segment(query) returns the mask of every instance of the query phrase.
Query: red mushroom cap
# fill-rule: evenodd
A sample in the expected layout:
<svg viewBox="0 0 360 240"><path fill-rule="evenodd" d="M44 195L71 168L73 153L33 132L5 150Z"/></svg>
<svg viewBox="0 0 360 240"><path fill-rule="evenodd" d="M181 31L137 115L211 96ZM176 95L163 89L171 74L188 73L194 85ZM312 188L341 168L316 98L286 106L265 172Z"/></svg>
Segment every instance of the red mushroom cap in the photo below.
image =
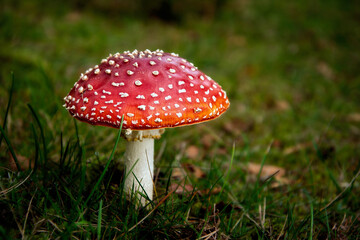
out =
<svg viewBox="0 0 360 240"><path fill-rule="evenodd" d="M165 53L161 50L153 51L135 51L131 52L127 51L122 54L117 53L102 60L101 64L87 70L80 78L65 98L65 106L72 116L82 121L95 125L101 125L119 128L122 116L124 115L123 128L137 130L153 129L188 125L210 120L217 117L227 110L230 104L225 91L212 79L200 71L191 63L173 53Z"/></svg>

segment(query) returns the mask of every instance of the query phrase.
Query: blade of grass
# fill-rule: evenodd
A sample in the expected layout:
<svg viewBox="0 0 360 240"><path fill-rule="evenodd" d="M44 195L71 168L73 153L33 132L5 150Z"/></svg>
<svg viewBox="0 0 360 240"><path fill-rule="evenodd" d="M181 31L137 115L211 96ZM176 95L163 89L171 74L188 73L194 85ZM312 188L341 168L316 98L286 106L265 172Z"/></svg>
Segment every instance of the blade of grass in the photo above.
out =
<svg viewBox="0 0 360 240"><path fill-rule="evenodd" d="M36 170L38 166L39 152L39 147L38 138L33 124L31 123L30 125L31 127L34 139L35 147L34 165L34 171Z"/></svg>
<svg viewBox="0 0 360 240"><path fill-rule="evenodd" d="M97 239L100 240L101 238L101 228L102 214L102 210L103 200L100 200L99 207L98 215L97 230Z"/></svg>
<svg viewBox="0 0 360 240"><path fill-rule="evenodd" d="M84 203L82 207L83 209L87 204L88 202L91 198L97 189L105 175L106 172L109 166L114 154L117 147L118 143L120 139L123 123L124 116L122 116L122 118L120 126L117 137L115 144L110 156L102 173L95 185L91 192Z"/></svg>
<svg viewBox="0 0 360 240"><path fill-rule="evenodd" d="M12 99L13 92L14 88L14 74L15 73L11 72L12 81L10 89L9 94L8 104L6 110L3 124L3 128L5 131L6 127L8 114L9 112ZM1 135L0 138L0 147L2 142L3 136L3 135Z"/></svg>
<svg viewBox="0 0 360 240"><path fill-rule="evenodd" d="M15 163L18 170L19 172L21 169L19 163L13 148L9 139L5 133L5 132L1 126L0 125L0 129L1 133L5 140L7 144L13 158Z"/></svg>
<svg viewBox="0 0 360 240"><path fill-rule="evenodd" d="M38 118L37 114L33 108L30 104L28 104L28 108L29 108L40 130L41 137L42 141L43 149L43 158L44 162L42 163L46 165L47 161L47 152L45 138L44 131L39 119L39 116Z"/></svg>
<svg viewBox="0 0 360 240"><path fill-rule="evenodd" d="M321 212L329 208L330 207L336 202L343 197L346 192L347 191L351 188L352 188L353 185L355 181L360 174L360 169L355 176L353 178L347 187L331 201L325 206L326 207L321 208L319 212Z"/></svg>

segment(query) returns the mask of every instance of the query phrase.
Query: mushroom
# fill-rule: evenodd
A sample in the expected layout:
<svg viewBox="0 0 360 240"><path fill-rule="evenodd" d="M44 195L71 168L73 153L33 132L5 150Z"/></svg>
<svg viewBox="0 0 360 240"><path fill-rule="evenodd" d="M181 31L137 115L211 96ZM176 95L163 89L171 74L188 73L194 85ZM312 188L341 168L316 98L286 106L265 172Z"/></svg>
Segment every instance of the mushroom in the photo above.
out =
<svg viewBox="0 0 360 240"><path fill-rule="evenodd" d="M126 193L137 192L147 196L148 200L153 200L154 146L154 139L160 138L165 128L169 128L195 124L214 119L226 111L230 104L225 91L216 82L196 68L193 64L173 53L166 53L161 50L152 51L148 50L142 51L135 50L132 52L126 51L121 54L117 53L102 60L101 64L87 70L79 79L66 97L64 105L71 115L77 119L91 124L119 128L123 117L123 130L122 135L127 141L126 151L124 155L126 172L125 189ZM148 201L140 195L136 195L144 206Z"/></svg>

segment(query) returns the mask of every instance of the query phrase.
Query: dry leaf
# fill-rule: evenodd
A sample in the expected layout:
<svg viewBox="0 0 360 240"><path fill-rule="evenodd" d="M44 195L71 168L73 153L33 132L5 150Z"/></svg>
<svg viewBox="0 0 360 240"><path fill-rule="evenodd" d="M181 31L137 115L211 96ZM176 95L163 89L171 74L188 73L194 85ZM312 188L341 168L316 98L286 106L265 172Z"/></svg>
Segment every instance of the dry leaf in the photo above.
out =
<svg viewBox="0 0 360 240"><path fill-rule="evenodd" d="M221 192L222 188L220 187L215 187L211 189L211 192L210 191L210 189L206 189L198 191L200 195L205 195L209 194L209 191L211 195L212 194L217 194Z"/></svg>
<svg viewBox="0 0 360 240"><path fill-rule="evenodd" d="M193 159L197 159L197 158L199 155L199 149L198 147L194 145L190 145L186 150L186 154L188 158Z"/></svg>
<svg viewBox="0 0 360 240"><path fill-rule="evenodd" d="M189 172L193 174L196 178L202 178L206 177L206 174L198 167L192 164L188 163L185 163L181 165L185 168L183 169L185 169Z"/></svg>
<svg viewBox="0 0 360 240"><path fill-rule="evenodd" d="M179 194L183 194L193 192L194 190L193 186L189 184L184 185L176 184L178 183L174 183L170 185L169 190L170 191L174 191L174 193Z"/></svg>
<svg viewBox="0 0 360 240"><path fill-rule="evenodd" d="M326 79L330 80L334 79L335 74L334 73L330 66L327 63L323 62L319 62L316 67L318 72Z"/></svg>
<svg viewBox="0 0 360 240"><path fill-rule="evenodd" d="M182 181L184 178L185 180L186 175L185 171L181 168L173 168L171 178Z"/></svg>
<svg viewBox="0 0 360 240"><path fill-rule="evenodd" d="M282 111L288 110L290 109L290 105L287 101L281 100L277 101L276 100L275 106L276 104L276 109Z"/></svg>
<svg viewBox="0 0 360 240"><path fill-rule="evenodd" d="M30 162L29 158L17 154L16 156L21 169L21 170L25 170L29 169L29 162ZM11 154L9 153L10 158L9 161L9 168L14 171L16 171L18 170L14 160ZM32 161L31 164L31 168L35 167L34 166L34 161Z"/></svg>
<svg viewBox="0 0 360 240"><path fill-rule="evenodd" d="M285 169L277 166L271 165L263 165L263 167L260 176L263 179L265 179L275 174L274 178L277 179L278 179L284 176L285 174ZM259 172L261 168L261 165L256 163L249 163L247 167L248 172L251 174L257 175Z"/></svg>
<svg viewBox="0 0 360 240"><path fill-rule="evenodd" d="M304 143L300 143L293 146L288 147L284 149L283 153L284 155L288 155L293 153L298 152L304 149L308 148L312 146L312 143L310 142L306 142Z"/></svg>
<svg viewBox="0 0 360 240"><path fill-rule="evenodd" d="M261 170L260 178L261 180L265 180L272 176L273 176L276 181L271 182L271 187L274 188L278 187L285 184L289 184L290 180L285 177L284 176L286 172L285 169L277 166L271 165L263 165L262 172ZM247 167L247 171L251 174L253 175L249 177L255 178L258 174L261 168L260 164L253 163L249 163Z"/></svg>
<svg viewBox="0 0 360 240"><path fill-rule="evenodd" d="M360 122L360 113L352 113L348 115L347 118L349 121L356 122Z"/></svg>
<svg viewBox="0 0 360 240"><path fill-rule="evenodd" d="M213 144L215 140L214 136L211 134L205 134L201 139L202 144L207 148L210 148Z"/></svg>

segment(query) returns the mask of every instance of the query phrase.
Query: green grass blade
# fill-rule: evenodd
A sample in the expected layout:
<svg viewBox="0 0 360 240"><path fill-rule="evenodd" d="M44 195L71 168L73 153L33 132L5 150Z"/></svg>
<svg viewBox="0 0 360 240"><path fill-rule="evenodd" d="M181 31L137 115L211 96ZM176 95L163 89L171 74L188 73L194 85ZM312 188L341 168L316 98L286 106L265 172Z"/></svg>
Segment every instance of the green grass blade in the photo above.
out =
<svg viewBox="0 0 360 240"><path fill-rule="evenodd" d="M122 127L123 125L123 121L124 117L122 117L121 124L118 133L116 141L113 149L110 156L102 173L95 185L91 192L84 203L83 206L84 207L86 206L88 202L91 198L97 189L105 175L110 164L116 149L121 136Z"/></svg>
<svg viewBox="0 0 360 240"><path fill-rule="evenodd" d="M100 200L98 214L97 230L97 239L100 240L101 238L101 228L102 214L102 210L103 200Z"/></svg>
<svg viewBox="0 0 360 240"><path fill-rule="evenodd" d="M31 127L34 139L35 146L35 150L34 165L34 170L36 170L38 166L39 152L39 147L38 138L33 124L31 122Z"/></svg>
<svg viewBox="0 0 360 240"><path fill-rule="evenodd" d="M16 166L19 171L21 170L19 163L13 148L9 139L5 133L5 132L1 126L0 125L0 129L1 133L5 140L7 144L13 158L15 162Z"/></svg>
<svg viewBox="0 0 360 240"><path fill-rule="evenodd" d="M36 113L32 106L29 104L28 103L28 108L29 108L40 130L41 138L42 139L43 151L44 164L46 165L47 159L47 151L45 139L44 131L39 119L39 118Z"/></svg>
<svg viewBox="0 0 360 240"><path fill-rule="evenodd" d="M8 103L5 114L3 125L3 128L5 131L6 127L8 114L9 112L12 99L13 92L14 88L14 73L12 72L11 71L12 81L10 89ZM1 135L0 138L0 147L2 142L3 136L3 135Z"/></svg>

